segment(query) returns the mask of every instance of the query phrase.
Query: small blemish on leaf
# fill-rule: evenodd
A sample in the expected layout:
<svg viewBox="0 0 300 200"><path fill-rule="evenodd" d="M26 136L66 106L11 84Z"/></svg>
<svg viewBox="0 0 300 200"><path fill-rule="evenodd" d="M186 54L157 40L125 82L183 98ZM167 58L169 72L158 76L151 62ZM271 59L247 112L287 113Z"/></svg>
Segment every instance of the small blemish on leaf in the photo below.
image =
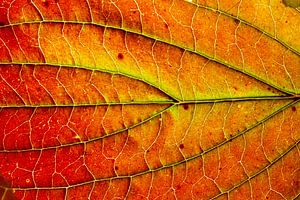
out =
<svg viewBox="0 0 300 200"><path fill-rule="evenodd" d="M184 144L180 144L179 147L181 149L185 148L184 147Z"/></svg>
<svg viewBox="0 0 300 200"><path fill-rule="evenodd" d="M178 185L174 187L176 188L174 189L179 190L181 187L181 185Z"/></svg>
<svg viewBox="0 0 300 200"><path fill-rule="evenodd" d="M124 59L124 55L122 53L118 53L118 56L117 56L119 60L123 60Z"/></svg>
<svg viewBox="0 0 300 200"><path fill-rule="evenodd" d="M117 171L119 169L118 166L115 166L115 170Z"/></svg>
<svg viewBox="0 0 300 200"><path fill-rule="evenodd" d="M296 8L300 6L300 0L283 0L283 4L286 6L293 8Z"/></svg>
<svg viewBox="0 0 300 200"><path fill-rule="evenodd" d="M0 27L5 25L5 23L1 21L0 22Z"/></svg>
<svg viewBox="0 0 300 200"><path fill-rule="evenodd" d="M234 19L234 22L237 24L241 23L240 22L240 20L238 19Z"/></svg>
<svg viewBox="0 0 300 200"><path fill-rule="evenodd" d="M189 108L188 104L184 104L183 106L184 110L188 110Z"/></svg>
<svg viewBox="0 0 300 200"><path fill-rule="evenodd" d="M49 6L49 2L44 0L43 2L42 0L43 6L48 7Z"/></svg>
<svg viewBox="0 0 300 200"><path fill-rule="evenodd" d="M297 110L295 106L292 106L292 111L295 112Z"/></svg>

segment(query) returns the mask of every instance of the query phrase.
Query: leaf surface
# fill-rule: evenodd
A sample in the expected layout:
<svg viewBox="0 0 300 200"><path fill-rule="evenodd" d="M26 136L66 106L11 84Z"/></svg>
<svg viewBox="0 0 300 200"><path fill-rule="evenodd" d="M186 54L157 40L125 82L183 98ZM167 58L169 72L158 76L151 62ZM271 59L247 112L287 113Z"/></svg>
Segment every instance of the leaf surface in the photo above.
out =
<svg viewBox="0 0 300 200"><path fill-rule="evenodd" d="M184 1L180 0L166 1L122 0L116 1L16 0L12 1L0 1L0 186L1 199L216 199L297 199L300 193L300 153L299 149L300 133L300 67L299 11L285 2L279 1Z"/></svg>

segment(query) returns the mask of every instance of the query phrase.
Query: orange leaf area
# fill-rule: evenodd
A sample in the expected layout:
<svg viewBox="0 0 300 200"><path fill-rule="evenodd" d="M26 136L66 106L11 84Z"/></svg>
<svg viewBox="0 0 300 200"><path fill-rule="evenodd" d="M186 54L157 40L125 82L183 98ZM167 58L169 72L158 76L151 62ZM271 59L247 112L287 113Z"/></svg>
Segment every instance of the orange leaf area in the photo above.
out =
<svg viewBox="0 0 300 200"><path fill-rule="evenodd" d="M0 0L0 197L5 200L88 199L219 199L279 199L291 200L300 198L300 38L300 15L297 6L278 0L270 1L160 0L151 1L141 0L72 0Z"/></svg>

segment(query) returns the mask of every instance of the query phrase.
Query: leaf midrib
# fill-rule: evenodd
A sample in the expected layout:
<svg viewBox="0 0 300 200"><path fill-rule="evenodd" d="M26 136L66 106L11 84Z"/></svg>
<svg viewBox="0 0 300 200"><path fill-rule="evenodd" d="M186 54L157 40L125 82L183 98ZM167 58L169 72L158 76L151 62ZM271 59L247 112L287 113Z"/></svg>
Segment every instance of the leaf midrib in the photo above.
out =
<svg viewBox="0 0 300 200"><path fill-rule="evenodd" d="M94 103L62 104L38 104L12 105L14 104L6 105L0 105L0 108L42 108L63 107L81 107L98 106L102 106L133 105L151 105L155 104L160 105L166 105L170 104L174 105L193 104L217 103L228 102L249 101L273 100L296 100L300 98L298 95L291 95L289 96L248 96L236 98L237 97L231 98L227 98L205 99L192 100L176 101L171 101L173 100L167 101L139 101L117 102L106 102Z"/></svg>
<svg viewBox="0 0 300 200"><path fill-rule="evenodd" d="M278 114L280 112L286 109L299 102L299 96L294 93L271 84L264 80L250 73L244 72L234 68L235 67L222 62L222 60L206 57L202 52L202 54L191 49L167 42L162 39L162 40L157 39L153 36L144 35L138 32L128 30L117 27L104 26L141 35L162 42L166 43L173 46L195 53L208 59L219 63L229 68L244 74L253 78L268 85L281 91L289 95L290 96L270 96L269 100L291 99L296 100L278 111L266 117L265 121L259 122L259 124L246 130L230 139L231 140L236 138L244 134ZM165 109L167 110L175 105L189 103L211 103L215 102L240 101L258 100L262 100L262 98L250 97L242 97L235 100L231 99L216 99L206 100L202 99L196 100L190 100L184 101L176 100L168 102L134 102L131 104L138 104L136 105L144 104L159 103L168 104L173 103L173 105ZM217 198L225 193L229 192L239 187L246 182L251 179L257 176L270 167L288 153L299 144L300 140L291 146L283 153L262 169L253 175L233 187L229 190L222 192L218 195L212 198L213 199ZM127 176L122 177L106 178L109 180L124 178L131 178L156 171L162 170L166 168L172 167L189 161L198 158L211 151L229 142L229 140L227 140L218 145L214 146L213 148L208 151L203 152L198 155L194 156L189 160L188 159L174 163L165 166L145 173L145 172ZM211 8L209 8L216 11L231 18L240 20L243 23L262 32L264 34L283 45L289 50L293 52L298 55L300 55L298 51L284 42L272 36L268 33L257 27L243 20L236 17L232 16L227 13ZM104 181L104 179L99 180L94 180L89 182L85 182L81 184L70 186L75 187L79 185L83 185L93 183L99 181ZM76 104L78 105L70 105L73 106L92 106L92 104L84 105ZM41 189L59 189L61 187L54 187L56 188L38 188ZM120 104L126 105L127 102L115 103ZM21 190L23 189L26 190L31 188L17 188ZM19 23L19 24L32 23L32 22ZM86 22L78 22L80 25ZM62 24L68 21L61 21ZM170 96L170 95L163 91L166 95ZM62 187L61 188L65 189L68 187ZM208 7L204 6L204 8L208 9ZM12 24L6 26L14 26ZM45 105L45 107L49 107L49 105ZM40 108L44 105L39 105ZM69 105L62 105L65 106L71 106ZM129 105L132 102L128 102ZM26 107L25 105L20 107ZM46 63L40 63L43 64L48 64ZM60 106L58 105L52 105L55 106ZM111 105L116 105L112 103Z"/></svg>
<svg viewBox="0 0 300 200"><path fill-rule="evenodd" d="M43 147L23 149L6 149L0 150L0 153L15 153L35 151L48 150L59 148L68 147L75 145L85 145L89 143L104 139L125 132L142 125L160 116L165 112L172 109L173 107L182 105L187 104L203 104L212 103L214 104L219 103L230 102L245 101L249 101L249 99L238 99L234 101L232 100L214 101L210 102L206 101L192 102L164 102L166 103L159 102L159 104L166 104L170 106L162 109L154 114L135 124L133 124L125 128L113 131L109 133L105 133L105 135L99 137L91 138L82 141L69 143L58 145L47 147ZM285 97L281 98L272 99L274 98L266 99L267 98L259 99L251 99L251 101L270 100L274 101L275 100L294 100L293 102L284 106L272 113L271 113L264 118L243 131L239 134L228 139L228 140L232 140L245 132L249 131L264 122L268 120L280 112L286 109L300 101L300 97ZM0 107L0 111L5 108L38 108L43 106L19 107ZM129 104L132 105L149 105L148 104ZM98 105L83 105L85 106L100 106ZM75 107L73 106L62 106L65 107ZM52 107L58 107L56 106L49 106ZM82 105L78 105L80 108ZM49 107L48 105L44 107ZM115 104L118 105L120 104Z"/></svg>

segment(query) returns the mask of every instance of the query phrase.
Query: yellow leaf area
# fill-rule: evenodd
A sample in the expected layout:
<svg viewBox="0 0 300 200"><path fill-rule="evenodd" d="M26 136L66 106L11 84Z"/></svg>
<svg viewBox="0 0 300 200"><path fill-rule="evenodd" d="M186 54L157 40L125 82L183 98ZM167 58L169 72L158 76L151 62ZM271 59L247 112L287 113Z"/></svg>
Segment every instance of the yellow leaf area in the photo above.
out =
<svg viewBox="0 0 300 200"><path fill-rule="evenodd" d="M296 199L300 197L300 41L300 14L295 2L275 0L271 1L217 1L211 0L203 1L163 0L157 1L135 0L102 1L90 0L0 0L0 197L6 199L205 199Z"/></svg>
<svg viewBox="0 0 300 200"><path fill-rule="evenodd" d="M300 47L300 41L298 37L296 37L300 34L300 30L299 28L300 24L299 13L299 9L296 8L300 6L300 1L298 0L250 0L246 1L238 0L229 1L207 0L196 0L190 1L202 8L208 8L224 15L230 16L237 19L243 24L247 24L260 31L263 32L271 37L275 40L281 43L287 47L299 53Z"/></svg>

